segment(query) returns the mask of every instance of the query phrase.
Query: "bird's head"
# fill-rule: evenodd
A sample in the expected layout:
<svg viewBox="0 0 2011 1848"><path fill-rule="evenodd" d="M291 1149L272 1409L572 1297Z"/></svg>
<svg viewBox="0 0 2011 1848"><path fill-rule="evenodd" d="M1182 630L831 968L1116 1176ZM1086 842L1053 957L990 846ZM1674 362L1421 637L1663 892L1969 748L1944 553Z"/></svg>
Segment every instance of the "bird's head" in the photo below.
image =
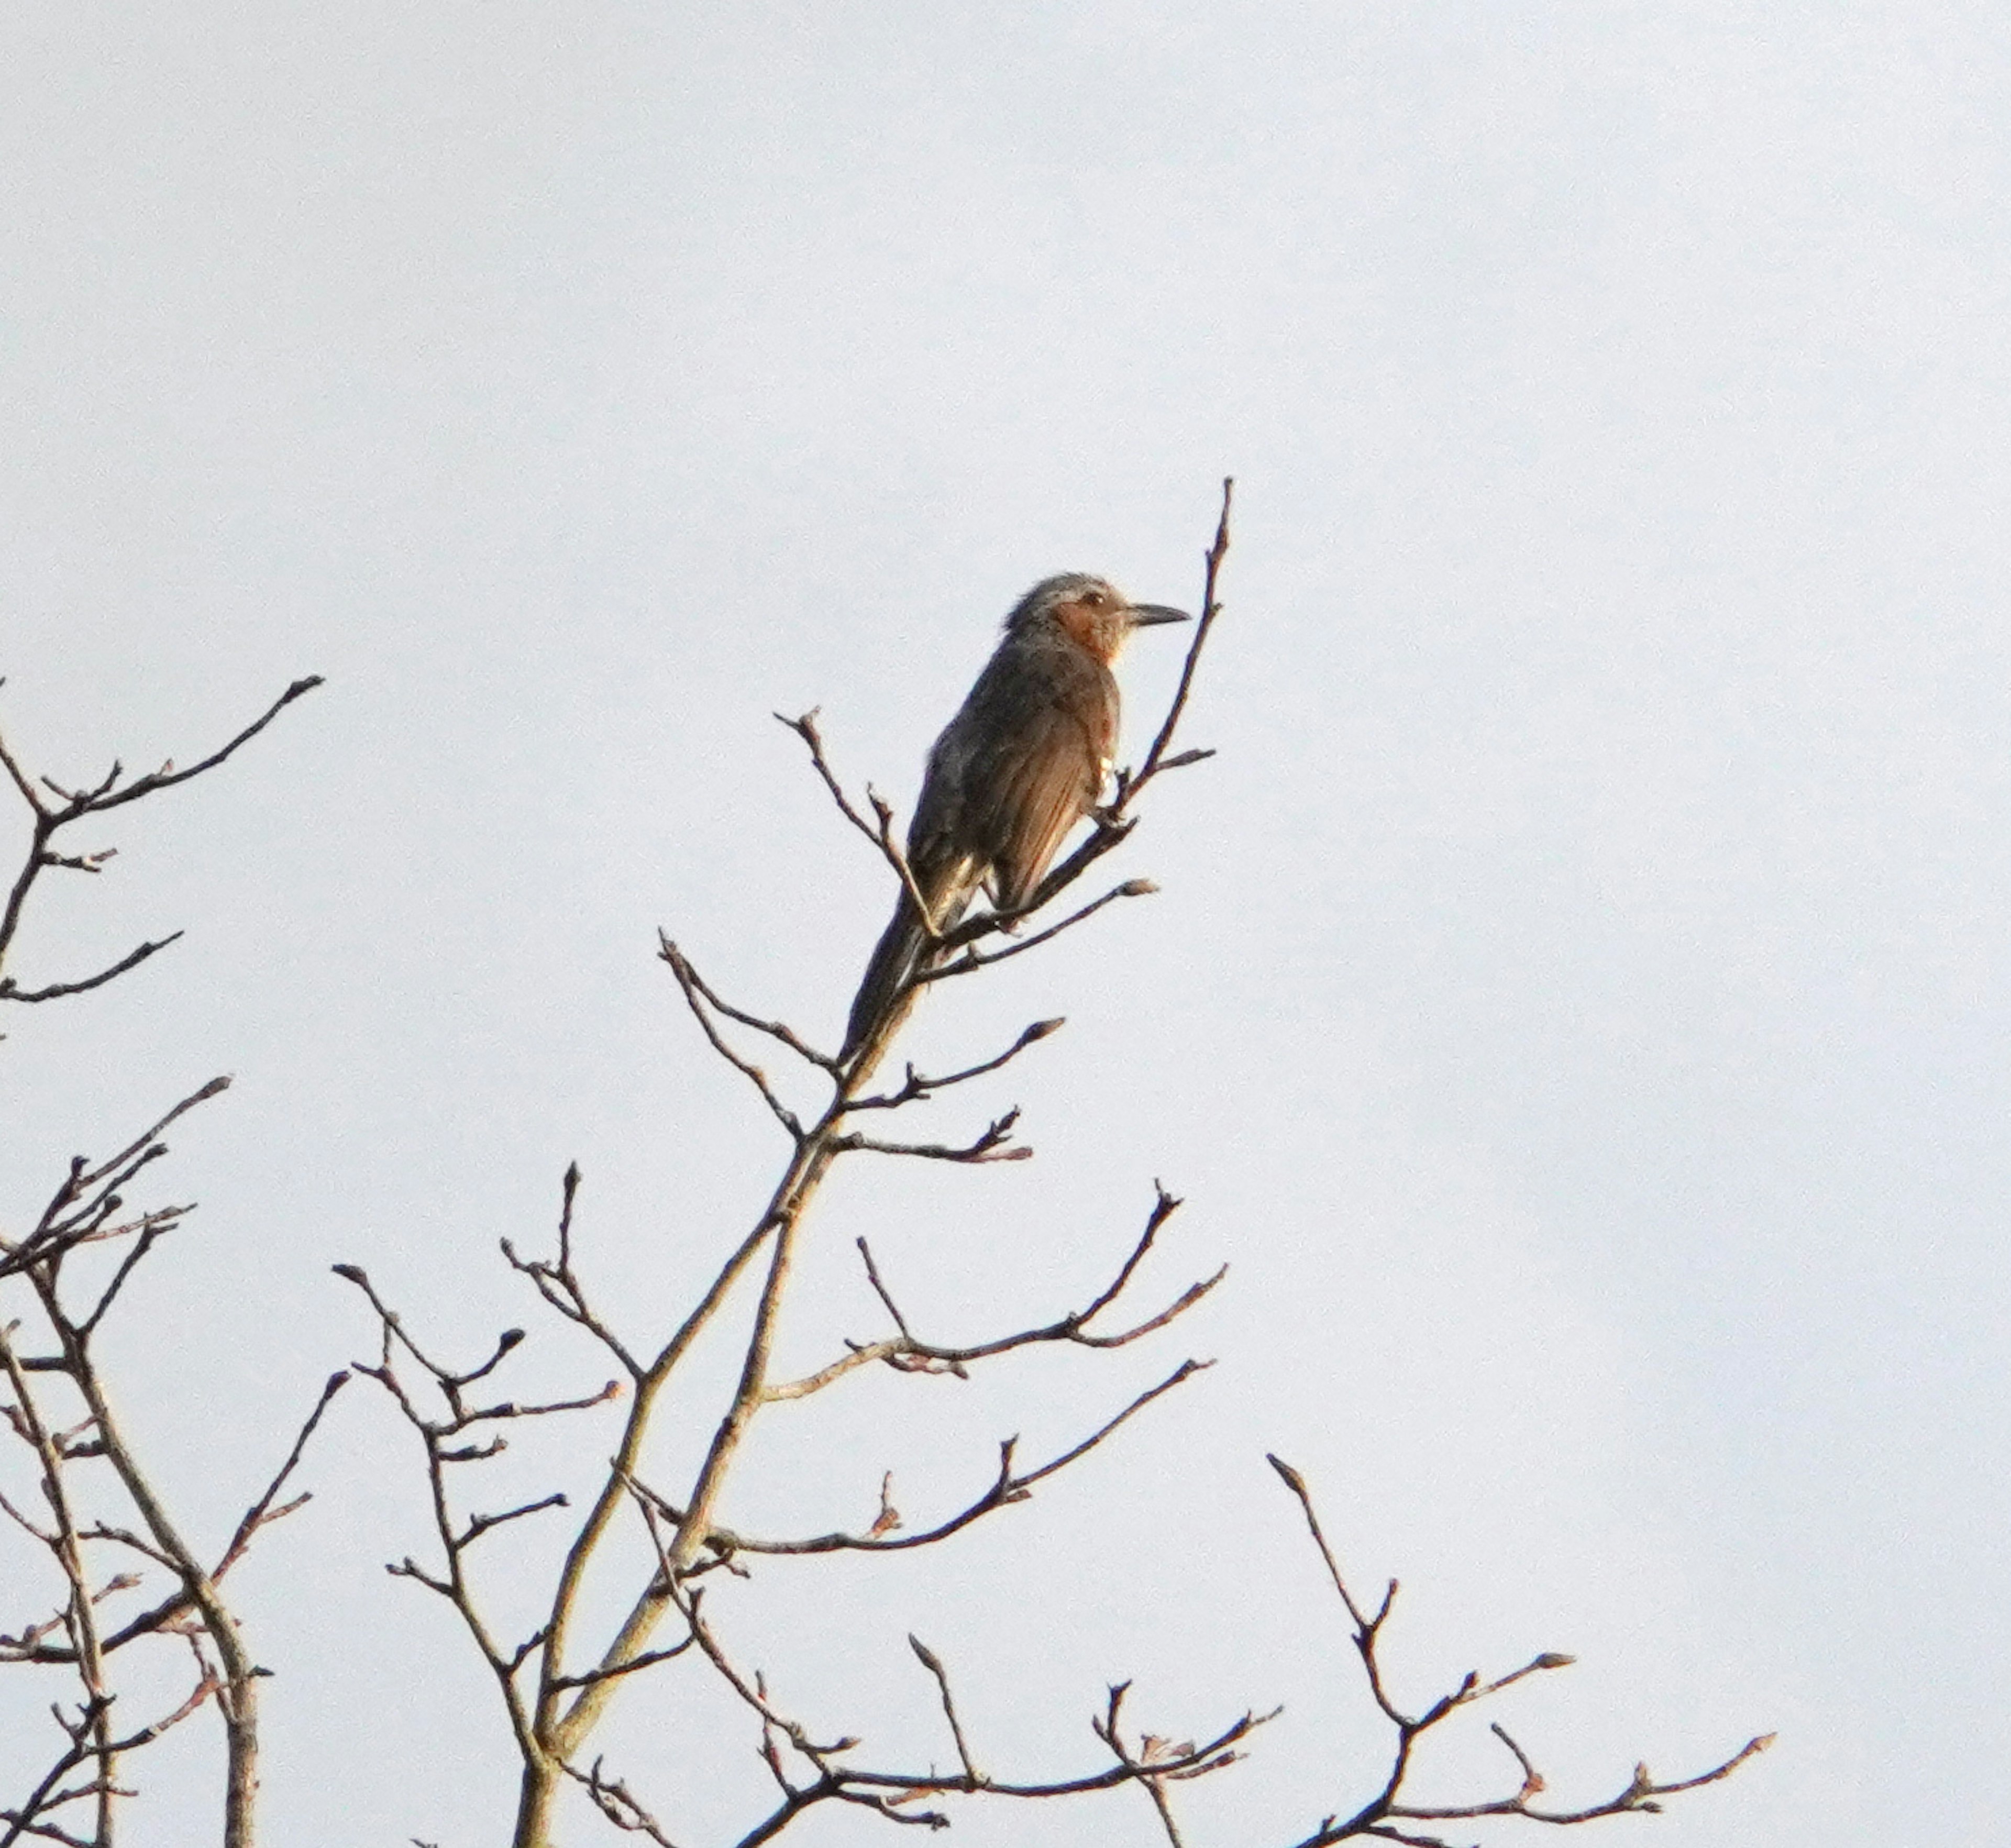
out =
<svg viewBox="0 0 2011 1848"><path fill-rule="evenodd" d="M1107 580L1087 573L1066 573L1045 579L1027 592L1007 618L1005 626L1009 634L1019 635L1050 627L1065 635L1106 665L1114 661L1132 631L1139 627L1191 621L1188 613L1166 606L1133 603Z"/></svg>

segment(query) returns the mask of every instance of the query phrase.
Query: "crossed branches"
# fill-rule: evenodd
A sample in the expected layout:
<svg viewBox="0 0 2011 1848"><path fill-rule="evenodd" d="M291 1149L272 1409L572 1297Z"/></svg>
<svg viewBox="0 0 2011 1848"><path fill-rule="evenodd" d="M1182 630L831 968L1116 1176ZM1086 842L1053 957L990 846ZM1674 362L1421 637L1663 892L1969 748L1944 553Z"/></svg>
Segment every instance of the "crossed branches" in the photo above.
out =
<svg viewBox="0 0 2011 1848"><path fill-rule="evenodd" d="M280 1500L345 1373L330 1378L279 1469L246 1511L220 1554L207 1555L185 1536L115 1412L94 1343L141 1265L193 1210L186 1204L132 1208L128 1198L149 1169L169 1152L164 1134L184 1115L229 1088L219 1077L184 1097L148 1129L101 1161L76 1155L31 1227L19 1237L0 1233L0 1281L20 1303L0 1305L0 1420L27 1451L42 1508L34 1514L0 1496L0 1516L53 1565L58 1590L53 1612L0 1632L0 1665L66 1668L76 1675L76 1700L52 1709L64 1743L23 1798L0 1807L0 1848L28 1837L85 1848L110 1848L123 1760L214 1702L227 1746L223 1838L227 1848L249 1848L255 1820L259 1668L222 1597L221 1583L263 1529L298 1509L308 1497ZM99 874L116 849L66 853L55 845L63 829L197 778L224 762L320 680L296 681L265 713L216 750L179 771L171 763L128 782L119 763L95 783L72 788L30 772L2 739L0 764L30 812L29 844L0 911L0 970L12 949L39 878L49 870ZM193 1688L173 1709L140 1724L125 1721L112 1671L123 1651L160 1638L192 1654ZM98 989L147 960L181 934L148 940L98 971L28 988L0 972L0 999L37 1004ZM117 1618L118 1601L143 1590L152 1594L138 1612Z"/></svg>
<svg viewBox="0 0 2011 1848"><path fill-rule="evenodd" d="M354 1369L383 1386L424 1447L440 1564L425 1566L408 1556L387 1568L422 1585L453 1604L496 1681L521 1753L540 1748L539 1703L549 1689L557 1712L592 1712L631 1676L684 1657L706 1663L763 1718L764 1754L783 1793L777 1810L742 1839L765 1842L808 1807L831 1800L864 1803L902 1821L923 1820L909 1806L927 1796L983 1791L999 1796L1058 1796L1109 1787L1147 1771L1118 1767L1051 1785L909 1773L842 1762L857 1739L822 1745L768 1702L762 1677L735 1665L707 1618L698 1579L721 1568L745 1576L744 1558L854 1551L901 1551L944 1540L984 1517L1030 1498L1036 1487L1105 1443L1135 1415L1208 1364L1189 1359L1060 1452L1030 1469L1016 1464L1017 1439L1002 1440L995 1477L977 1499L916 1533L903 1532L888 1480L881 1486L879 1515L867 1531L774 1538L752 1536L709 1521L689 1558L678 1558L678 1536L696 1533L691 1511L652 1488L618 1458L611 1469L618 1491L649 1533L657 1568L638 1604L653 1613L647 1630L635 1621L591 1665L571 1667L552 1649L553 1621L514 1640L498 1638L487 1619L469 1564L477 1544L500 1528L571 1503L558 1491L492 1512L468 1512L454 1490L462 1470L503 1454L511 1421L585 1412L648 1390L653 1374L590 1299L576 1267L572 1223L580 1177L567 1173L554 1258L528 1259L505 1242L506 1259L561 1315L599 1341L625 1375L579 1397L536 1404L476 1395L525 1339L521 1330L507 1330L477 1362L457 1369L436 1358L418 1342L361 1269L336 1267L367 1298L380 1329L378 1358ZM1121 1347L1162 1329L1213 1289L1223 1272L1187 1287L1170 1303L1107 1333L1098 1319L1117 1306L1179 1202L1159 1190L1144 1228L1107 1284L1086 1304L1038 1326L961 1346L917 1338L862 1240L861 1261L899 1333L874 1342L847 1342L845 1354L813 1376L767 1387L756 1403L768 1406L805 1398L871 1364L906 1373L964 1376L984 1360L1034 1344ZM660 1841L670 1839L628 1784L573 1751L559 1759L557 1779L578 1788L617 1827ZM1153 1778L1196 1775L1229 1760L1227 1749L1258 1722L1248 1716L1191 1759L1148 1768ZM649 1647L647 1636L667 1616L679 1622L683 1633L666 1646ZM572 1608L560 1605L556 1622L574 1620Z"/></svg>

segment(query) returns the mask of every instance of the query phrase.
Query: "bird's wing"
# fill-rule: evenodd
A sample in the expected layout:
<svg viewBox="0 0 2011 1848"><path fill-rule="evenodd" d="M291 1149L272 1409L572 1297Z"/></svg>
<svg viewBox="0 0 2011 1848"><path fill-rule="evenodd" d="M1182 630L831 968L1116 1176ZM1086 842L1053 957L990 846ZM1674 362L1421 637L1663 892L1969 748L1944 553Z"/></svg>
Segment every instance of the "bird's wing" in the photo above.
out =
<svg viewBox="0 0 2011 1848"><path fill-rule="evenodd" d="M966 795L975 799L975 836L989 852L997 901L1005 910L1023 904L1043 877L1066 835L1094 803L1101 789L1115 729L1114 700L1106 699L1099 678L1084 675L1080 684L1043 688L1039 697L1023 700L1009 732L966 782Z"/></svg>

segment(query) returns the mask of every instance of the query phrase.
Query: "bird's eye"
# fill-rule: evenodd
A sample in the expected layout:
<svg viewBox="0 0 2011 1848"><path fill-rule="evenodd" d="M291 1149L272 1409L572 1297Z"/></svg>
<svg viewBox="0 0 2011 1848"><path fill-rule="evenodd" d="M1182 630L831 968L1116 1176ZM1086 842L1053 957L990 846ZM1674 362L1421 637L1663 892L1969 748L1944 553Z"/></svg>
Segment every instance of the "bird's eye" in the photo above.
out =
<svg viewBox="0 0 2011 1848"><path fill-rule="evenodd" d="M1082 601L1091 607L1101 607L1105 600L1104 594L1100 589L1089 589L1083 593Z"/></svg>

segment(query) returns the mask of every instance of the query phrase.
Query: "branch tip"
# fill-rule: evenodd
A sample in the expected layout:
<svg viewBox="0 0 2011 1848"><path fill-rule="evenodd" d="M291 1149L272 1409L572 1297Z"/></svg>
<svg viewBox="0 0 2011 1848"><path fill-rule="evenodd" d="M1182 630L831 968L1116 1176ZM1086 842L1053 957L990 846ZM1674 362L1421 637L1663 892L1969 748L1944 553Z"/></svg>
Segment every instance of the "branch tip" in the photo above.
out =
<svg viewBox="0 0 2011 1848"><path fill-rule="evenodd" d="M1303 1476L1294 1468L1272 1453L1267 1453L1267 1460L1294 1494L1303 1501L1308 1497L1309 1491Z"/></svg>

